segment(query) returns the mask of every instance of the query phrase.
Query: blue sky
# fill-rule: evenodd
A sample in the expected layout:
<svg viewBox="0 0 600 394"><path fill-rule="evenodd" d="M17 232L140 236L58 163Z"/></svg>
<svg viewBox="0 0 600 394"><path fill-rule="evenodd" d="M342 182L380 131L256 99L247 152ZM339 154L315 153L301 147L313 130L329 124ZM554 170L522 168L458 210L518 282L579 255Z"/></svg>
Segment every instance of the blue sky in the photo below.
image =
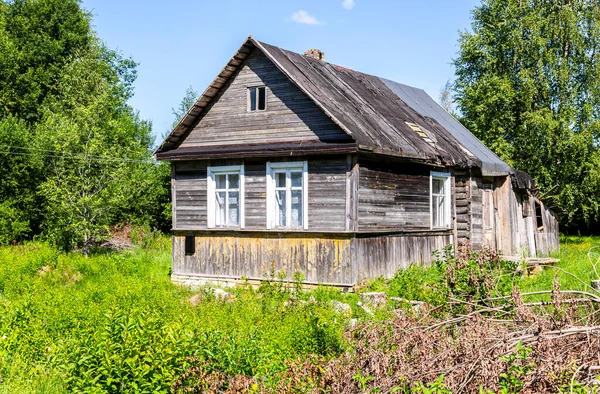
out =
<svg viewBox="0 0 600 394"><path fill-rule="evenodd" d="M172 0L168 1L134 0L83 0L83 6L93 14L94 29L110 48L119 50L139 63L135 92L130 104L141 113L142 118L151 120L157 140L170 126L173 120L171 109L179 104L188 85L201 93L218 73L249 34L262 41L301 53L310 48L318 48L324 51L328 62L425 89L434 99L438 99L440 89L454 74L451 62L456 55L458 32L470 27L470 11L478 4L479 0L440 0L436 1L416 0L238 0L228 1Z"/></svg>

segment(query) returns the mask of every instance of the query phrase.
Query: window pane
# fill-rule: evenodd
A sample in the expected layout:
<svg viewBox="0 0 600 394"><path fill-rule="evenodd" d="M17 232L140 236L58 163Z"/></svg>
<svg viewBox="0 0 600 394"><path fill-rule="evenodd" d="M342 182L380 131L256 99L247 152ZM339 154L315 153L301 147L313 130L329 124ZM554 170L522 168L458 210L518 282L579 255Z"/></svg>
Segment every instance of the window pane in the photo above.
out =
<svg viewBox="0 0 600 394"><path fill-rule="evenodd" d="M441 213L439 212L440 206L439 201L439 197L435 196L432 196L432 223L433 227L439 227L440 225L439 214Z"/></svg>
<svg viewBox="0 0 600 394"><path fill-rule="evenodd" d="M239 225L239 192L229 192L229 208L228 225Z"/></svg>
<svg viewBox="0 0 600 394"><path fill-rule="evenodd" d="M239 188L239 174L229 174L229 189L235 189Z"/></svg>
<svg viewBox="0 0 600 394"><path fill-rule="evenodd" d="M303 206L302 201L302 190L293 190L291 193L291 226L303 226L302 210Z"/></svg>
<svg viewBox="0 0 600 394"><path fill-rule="evenodd" d="M291 175L291 181L292 187L301 187L302 185L302 172L292 172Z"/></svg>
<svg viewBox="0 0 600 394"><path fill-rule="evenodd" d="M225 189L226 187L226 175L216 175L215 180L217 190L218 189Z"/></svg>
<svg viewBox="0 0 600 394"><path fill-rule="evenodd" d="M217 192L216 195L216 225L224 225L225 223L225 192Z"/></svg>
<svg viewBox="0 0 600 394"><path fill-rule="evenodd" d="M275 174L276 182L276 187L279 188L285 188L286 186L286 173L284 172L280 172Z"/></svg>
<svg viewBox="0 0 600 394"><path fill-rule="evenodd" d="M277 218L279 226L287 226L286 213L286 190L277 190L276 193Z"/></svg>
<svg viewBox="0 0 600 394"><path fill-rule="evenodd" d="M250 111L255 111L256 109L257 98L256 95L256 88L249 88L249 99Z"/></svg>
<svg viewBox="0 0 600 394"><path fill-rule="evenodd" d="M445 220L445 197L439 197L438 200L438 225L439 227L443 227L446 225Z"/></svg>
<svg viewBox="0 0 600 394"><path fill-rule="evenodd" d="M260 110L264 110L266 107L266 91L265 87L260 87L256 90L258 90L258 96L259 94L258 101L258 109Z"/></svg>
<svg viewBox="0 0 600 394"><path fill-rule="evenodd" d="M444 181L440 179L434 179L436 178L432 179L432 193L435 194L443 194L444 190Z"/></svg>

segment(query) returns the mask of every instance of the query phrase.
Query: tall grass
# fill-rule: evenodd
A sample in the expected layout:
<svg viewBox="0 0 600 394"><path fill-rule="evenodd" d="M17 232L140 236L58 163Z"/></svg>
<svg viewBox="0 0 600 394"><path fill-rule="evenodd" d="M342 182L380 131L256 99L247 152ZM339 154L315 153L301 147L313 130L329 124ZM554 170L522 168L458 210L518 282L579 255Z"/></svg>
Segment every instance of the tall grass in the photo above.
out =
<svg viewBox="0 0 600 394"><path fill-rule="evenodd" d="M253 376L267 383L286 367L285 361L312 354L330 357L344 350L343 320L337 318L329 303L319 302L289 304L290 292L277 284L265 284L261 289L241 288L232 290L235 297L231 302L217 300L209 290L200 291L200 303L193 307L187 300L195 293L170 282L171 257L168 238L164 237L145 248L123 253L97 253L87 257L74 253L62 254L45 244L36 242L0 249L0 392L91 392L169 392L175 377L189 366L189 357L206 361L215 371ZM321 290L315 294L325 301L334 296L345 297L337 292ZM309 297L301 293L294 298Z"/></svg>
<svg viewBox="0 0 600 394"><path fill-rule="evenodd" d="M209 288L195 291L172 284L170 280L171 258L169 237L140 237L138 249L121 253L96 251L87 257L76 253L60 253L45 243L33 242L23 245L0 248L0 393L118 392L123 393L168 392L179 376L198 365L203 365L202 376L248 376L262 388L276 387L292 360L315 359L334 359L353 349L346 342L347 317L336 314L329 301L335 298L351 305L354 317L373 319L358 306L358 296L323 287L310 292L297 291L293 293L278 282L266 282L258 289L242 286L229 290L234 296L229 300L218 300ZM393 296L419 300L435 305L444 304L450 294L467 298L510 291L513 283L528 291L551 289L556 274L562 289L581 289L594 278L587 252L600 245L600 237L592 238L563 238L558 269L548 269L531 276L503 275L511 267L500 264L496 257L474 255L462 263L447 251L446 257L429 269L415 266L400 272L391 280L375 279L361 290L382 290ZM389 319L393 305L375 313L375 319ZM188 302L193 295L197 300L196 306Z"/></svg>
<svg viewBox="0 0 600 394"><path fill-rule="evenodd" d="M561 260L553 267L549 267L538 273L522 279L519 284L523 292L546 290L552 289L553 280L556 277L562 290L589 290L589 285L591 280L599 279L593 269L593 264L598 263L598 270L600 273L600 237L586 237L564 236L561 239L561 247L560 251L552 256Z"/></svg>

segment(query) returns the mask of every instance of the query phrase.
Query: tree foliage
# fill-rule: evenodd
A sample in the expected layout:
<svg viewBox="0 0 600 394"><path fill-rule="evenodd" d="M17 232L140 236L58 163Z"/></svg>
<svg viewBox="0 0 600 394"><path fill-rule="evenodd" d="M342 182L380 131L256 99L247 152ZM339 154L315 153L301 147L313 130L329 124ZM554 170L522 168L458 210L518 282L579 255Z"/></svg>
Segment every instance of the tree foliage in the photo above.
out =
<svg viewBox="0 0 600 394"><path fill-rule="evenodd" d="M141 119L127 103L133 92L137 64L102 44L91 28L89 15L76 0L16 0L0 2L0 86L0 153L2 184L0 188L0 244L37 235L50 240L65 249L86 246L107 234L110 227L123 222L165 227L169 190L166 166L153 163L151 152L153 142L150 123Z"/></svg>
<svg viewBox="0 0 600 394"><path fill-rule="evenodd" d="M454 62L456 69L455 98L465 124L471 130L501 157L516 168L527 171L535 178L542 191L554 193L562 206L569 212L564 224L575 227L579 224L592 225L600 216L600 180L597 165L600 161L598 145L600 132L600 9L596 2L585 0L484 0L473 12L472 31L461 33L459 56Z"/></svg>

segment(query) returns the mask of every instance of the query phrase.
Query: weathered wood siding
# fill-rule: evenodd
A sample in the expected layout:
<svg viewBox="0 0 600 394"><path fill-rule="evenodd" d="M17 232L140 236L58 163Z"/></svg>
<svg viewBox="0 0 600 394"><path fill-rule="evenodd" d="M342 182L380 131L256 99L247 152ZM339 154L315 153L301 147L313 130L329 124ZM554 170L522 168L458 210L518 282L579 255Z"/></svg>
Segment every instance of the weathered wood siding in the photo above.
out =
<svg viewBox="0 0 600 394"><path fill-rule="evenodd" d="M351 260L351 238L337 235L290 233L239 233L205 232L195 234L196 250L195 255L185 256L184 233L174 234L173 255L173 275L229 278L238 279L245 277L252 279L269 279L272 273L282 273L291 280L295 272L303 272L307 282L351 285L353 280Z"/></svg>
<svg viewBox="0 0 600 394"><path fill-rule="evenodd" d="M193 147L299 141L312 141L335 142L352 141L350 137L334 123L303 93L259 50L254 50L243 63L235 74L220 91L211 104L206 108L205 113L190 133L181 144L182 148ZM267 95L266 110L249 112L247 108L247 87L266 85Z"/></svg>
<svg viewBox="0 0 600 394"><path fill-rule="evenodd" d="M541 207L543 224L543 229L538 229L536 218L535 204L537 200L528 192L521 190L515 190L509 177L499 177L495 178L494 201L496 211L495 216L496 246L504 255L525 257L542 256L547 255L559 249L558 222L552 212L545 208L544 204L538 201Z"/></svg>
<svg viewBox="0 0 600 394"><path fill-rule="evenodd" d="M390 278L400 269L405 268L412 264L429 264L432 260L432 253L452 242L450 231L407 234L376 235L356 238L349 234L291 233L261 233L219 232L204 231L195 233L195 254L185 256L185 232L176 232L173 239L173 275L180 277L195 277L222 279L270 279L273 273L283 276L292 281L295 272L302 272L306 282L315 284L319 283L352 286L365 279L381 276Z"/></svg>
<svg viewBox="0 0 600 394"><path fill-rule="evenodd" d="M173 194L174 230L207 230L207 167L211 166L244 164L245 178L245 230L266 230L266 165L267 161L295 161L308 160L308 231L346 231L347 188L347 174L350 170L348 156L342 156L317 156L306 159L302 157L268 159L204 160L180 162L174 162Z"/></svg>
<svg viewBox="0 0 600 394"><path fill-rule="evenodd" d="M430 191L429 168L408 163L396 163L359 160L360 169L359 174L358 230L362 232L376 230L426 229L430 229Z"/></svg>
<svg viewBox="0 0 600 394"><path fill-rule="evenodd" d="M382 276L390 279L398 270L406 268L412 264L428 265L432 262L433 252L441 249L454 241L451 231L439 231L437 232L429 232L409 234L394 234L364 237L358 237L354 239L354 248L353 259L356 265L356 284L364 279Z"/></svg>
<svg viewBox="0 0 600 394"><path fill-rule="evenodd" d="M546 255L558 251L560 246L559 239L558 221L553 212L547 209L542 202L540 202L543 222L543 230L539 231L536 229L535 237L536 249L537 253L541 255Z"/></svg>

